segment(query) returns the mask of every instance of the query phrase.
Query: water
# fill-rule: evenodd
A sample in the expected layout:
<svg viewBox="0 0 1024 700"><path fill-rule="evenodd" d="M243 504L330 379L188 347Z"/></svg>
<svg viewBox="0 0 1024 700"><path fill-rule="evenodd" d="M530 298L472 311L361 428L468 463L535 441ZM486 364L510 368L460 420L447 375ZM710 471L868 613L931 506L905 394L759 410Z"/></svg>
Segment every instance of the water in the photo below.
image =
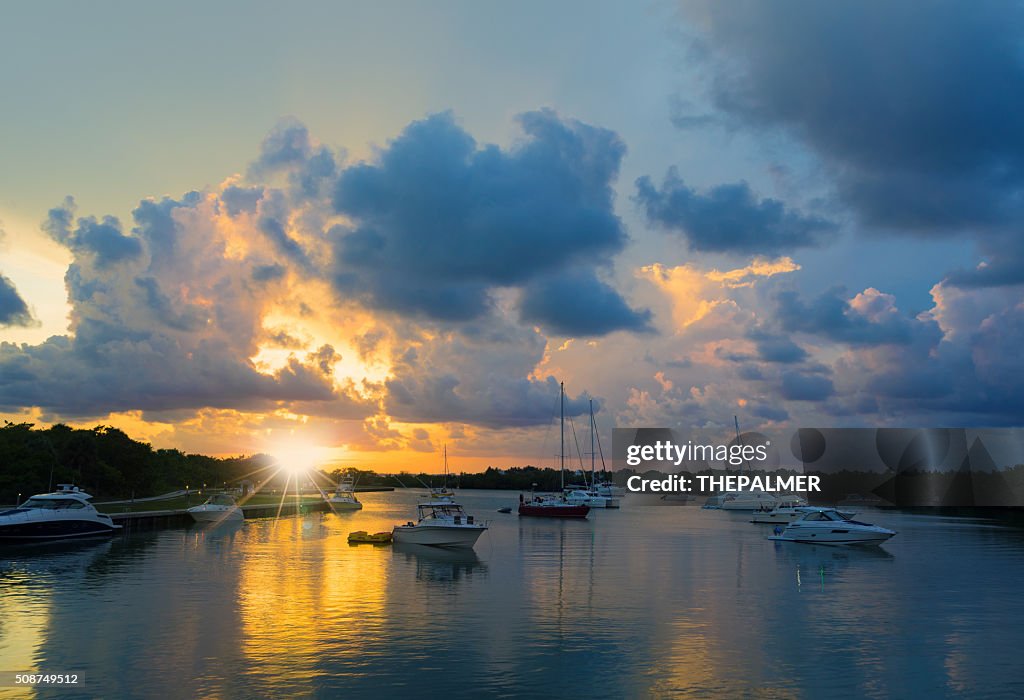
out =
<svg viewBox="0 0 1024 700"><path fill-rule="evenodd" d="M346 544L350 530L380 531L410 519L415 493L362 494L363 512L253 521L216 531L193 528L134 534L103 542L53 546L40 553L22 548L0 550L0 671L78 672L84 697L524 697L1024 697L1023 531L984 521L863 510L859 518L895 529L901 533L879 550L767 542L771 526L752 525L740 514L667 506L645 506L628 496L621 511L594 511L587 522L560 522L498 514L497 507L515 504L515 492L461 491L459 501L491 526L472 552ZM0 697L30 697L23 689L0 689Z"/></svg>

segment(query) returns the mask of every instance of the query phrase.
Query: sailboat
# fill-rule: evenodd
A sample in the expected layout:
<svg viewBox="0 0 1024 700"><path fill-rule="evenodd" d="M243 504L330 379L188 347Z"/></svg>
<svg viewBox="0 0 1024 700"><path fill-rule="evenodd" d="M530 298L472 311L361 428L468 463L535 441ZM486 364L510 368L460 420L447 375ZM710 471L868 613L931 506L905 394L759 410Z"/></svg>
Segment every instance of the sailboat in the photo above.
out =
<svg viewBox="0 0 1024 700"><path fill-rule="evenodd" d="M448 487L448 479L449 473L447 459L446 444L444 447L444 481L442 487L429 487L429 499L432 501L454 501L455 495L454 491Z"/></svg>
<svg viewBox="0 0 1024 700"><path fill-rule="evenodd" d="M520 516L529 516L567 518L586 518L591 507L585 504L576 504L568 502L564 494L552 495L545 495L532 492L528 500L521 493L518 511ZM564 381L560 385L560 424L561 446L560 452L561 486L563 493L565 490L565 436L564 425L565 421L564 408Z"/></svg>
<svg viewBox="0 0 1024 700"><path fill-rule="evenodd" d="M596 453L595 449L596 433L596 423L593 410L593 401L592 398L589 402L591 445L591 477L589 486L578 486L570 485L565 492L568 503L588 505L593 508L620 508L619 498L613 496L607 485L602 485L606 487L602 492L599 488L596 476Z"/></svg>

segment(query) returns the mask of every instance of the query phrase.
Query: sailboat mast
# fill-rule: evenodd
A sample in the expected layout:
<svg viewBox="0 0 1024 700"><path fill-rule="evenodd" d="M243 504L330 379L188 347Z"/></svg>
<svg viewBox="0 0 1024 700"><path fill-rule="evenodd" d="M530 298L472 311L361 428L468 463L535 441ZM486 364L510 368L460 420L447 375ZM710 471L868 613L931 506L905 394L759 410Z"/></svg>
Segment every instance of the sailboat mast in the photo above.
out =
<svg viewBox="0 0 1024 700"><path fill-rule="evenodd" d="M595 486L596 471L595 440L595 423L593 409L593 401L591 398L589 401L590 422L591 442L592 471L591 480L591 488Z"/></svg>
<svg viewBox="0 0 1024 700"><path fill-rule="evenodd" d="M560 382L560 460L561 484L563 492L565 487L564 480L564 460L565 456L564 451L564 443L565 439L564 430L564 382Z"/></svg>

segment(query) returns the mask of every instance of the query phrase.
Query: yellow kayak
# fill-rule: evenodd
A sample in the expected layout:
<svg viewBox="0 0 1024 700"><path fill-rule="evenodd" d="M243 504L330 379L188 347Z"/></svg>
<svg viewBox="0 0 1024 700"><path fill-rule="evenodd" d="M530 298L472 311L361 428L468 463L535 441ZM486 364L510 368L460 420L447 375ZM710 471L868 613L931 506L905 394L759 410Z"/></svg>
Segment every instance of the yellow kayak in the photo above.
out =
<svg viewBox="0 0 1024 700"><path fill-rule="evenodd" d="M349 534L348 539L349 544L350 543L390 544L392 540L392 533L388 532L381 532L370 534L364 531L357 531Z"/></svg>

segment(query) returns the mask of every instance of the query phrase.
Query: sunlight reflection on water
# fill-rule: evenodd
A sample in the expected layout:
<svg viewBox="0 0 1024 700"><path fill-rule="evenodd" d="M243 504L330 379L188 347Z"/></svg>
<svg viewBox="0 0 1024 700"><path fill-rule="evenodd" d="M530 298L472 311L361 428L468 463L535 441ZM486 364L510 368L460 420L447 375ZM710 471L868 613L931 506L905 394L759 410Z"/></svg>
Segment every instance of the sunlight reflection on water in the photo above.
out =
<svg viewBox="0 0 1024 700"><path fill-rule="evenodd" d="M835 548L766 541L770 528L751 525L742 516L687 507L649 507L627 500L621 511L595 512L586 522L559 522L496 514L498 506L514 504L515 493L461 492L467 510L492 524L472 552L409 546L348 545L347 532L385 530L410 518L416 493L362 494L363 512L259 520L212 530L194 528L135 534L110 541L0 551L0 670L79 670L86 684L82 696L182 697L379 696L423 693L455 697L510 694L605 697L742 695L772 697L856 696L897 697L1021 692L1024 680L1016 655L1024 643L1023 613L1018 584L1024 577L1024 533L985 522L875 511L861 516L901 532L882 549ZM0 696L20 697L20 691L0 689Z"/></svg>

